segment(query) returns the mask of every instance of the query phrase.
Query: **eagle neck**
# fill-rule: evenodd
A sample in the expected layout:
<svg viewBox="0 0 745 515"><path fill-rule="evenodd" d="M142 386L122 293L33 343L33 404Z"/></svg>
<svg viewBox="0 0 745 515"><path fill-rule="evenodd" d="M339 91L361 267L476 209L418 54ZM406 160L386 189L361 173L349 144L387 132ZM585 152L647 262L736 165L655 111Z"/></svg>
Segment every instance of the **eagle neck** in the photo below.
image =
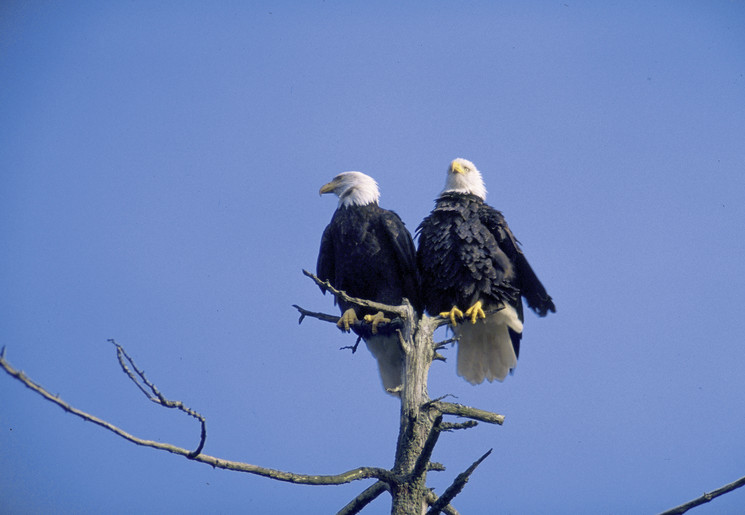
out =
<svg viewBox="0 0 745 515"><path fill-rule="evenodd" d="M484 203L484 199L474 194L468 193L464 193L452 191L443 192L437 200L437 202L446 201L471 202L482 204Z"/></svg>

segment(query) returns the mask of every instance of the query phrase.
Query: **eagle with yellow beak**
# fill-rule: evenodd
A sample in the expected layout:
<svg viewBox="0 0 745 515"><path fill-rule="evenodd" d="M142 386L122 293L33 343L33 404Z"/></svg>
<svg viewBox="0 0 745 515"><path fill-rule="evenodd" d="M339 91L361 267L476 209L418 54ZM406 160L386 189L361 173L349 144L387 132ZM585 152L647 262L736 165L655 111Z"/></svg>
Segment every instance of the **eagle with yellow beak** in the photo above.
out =
<svg viewBox="0 0 745 515"><path fill-rule="evenodd" d="M321 187L320 194L333 193L339 197L338 206L322 237L317 264L317 277L352 296L395 306L402 304L403 298L407 298L417 311L421 312L415 250L411 235L397 214L378 206L379 192L377 183L368 175L355 171L340 173L330 182ZM340 301L341 316L337 324L340 329L347 331L351 328L364 338L366 345L377 361L384 390L396 395L402 384L404 358L397 334L394 329L382 330L391 319L385 318L385 313Z"/></svg>
<svg viewBox="0 0 745 515"><path fill-rule="evenodd" d="M417 256L424 307L429 314L447 317L458 340L457 373L472 384L504 379L516 367L523 327L523 307L521 297L540 317L556 310L555 305L531 267L501 213L485 203L486 191L481 174L471 161L459 157L450 163L445 188L437 200L435 208L422 222L417 229L419 241Z"/></svg>

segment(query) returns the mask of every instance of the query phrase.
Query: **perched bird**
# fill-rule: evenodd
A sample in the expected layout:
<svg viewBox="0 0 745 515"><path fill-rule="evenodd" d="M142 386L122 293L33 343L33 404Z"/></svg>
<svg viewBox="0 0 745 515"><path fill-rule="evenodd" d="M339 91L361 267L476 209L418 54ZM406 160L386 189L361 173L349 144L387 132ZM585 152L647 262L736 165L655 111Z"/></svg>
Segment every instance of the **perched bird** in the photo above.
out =
<svg viewBox="0 0 745 515"><path fill-rule="evenodd" d="M457 373L472 384L480 384L484 379L501 381L516 367L523 327L523 309L521 296L540 317L555 311L554 303L532 269L501 213L485 203L486 189L480 172L469 160L458 158L450 164L444 190L436 201L435 209L422 221L417 230L419 241L417 256L424 307L430 314L448 317L458 342ZM458 326L458 320L465 316L466 320Z"/></svg>
<svg viewBox="0 0 745 515"><path fill-rule="evenodd" d="M321 187L320 194L333 193L339 197L338 207L323 234L317 264L317 277L352 296L391 305L400 305L405 297L416 309L420 310L418 277L415 250L411 235L397 214L378 206L379 192L377 183L369 176L357 171L340 173L330 182ZM342 315L337 324L342 330L349 331L360 317L370 323L369 330L356 331L363 337L368 348L377 360L383 387L394 395L402 386L403 355L396 331L378 332L378 324L390 322L384 313L339 301Z"/></svg>

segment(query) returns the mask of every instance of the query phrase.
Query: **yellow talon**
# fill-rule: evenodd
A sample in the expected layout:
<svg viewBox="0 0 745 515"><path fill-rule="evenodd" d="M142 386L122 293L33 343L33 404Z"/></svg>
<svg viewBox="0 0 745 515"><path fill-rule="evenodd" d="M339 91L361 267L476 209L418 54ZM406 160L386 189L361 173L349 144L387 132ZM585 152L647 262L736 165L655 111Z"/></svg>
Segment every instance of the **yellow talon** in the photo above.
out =
<svg viewBox="0 0 745 515"><path fill-rule="evenodd" d="M485 313L482 308L482 302L479 300L465 312L465 316L470 318L472 323L475 324L478 318L485 319Z"/></svg>
<svg viewBox="0 0 745 515"><path fill-rule="evenodd" d="M348 308L339 319L336 325L338 327L346 332L350 332L350 326L354 325L358 320L356 313L353 308Z"/></svg>
<svg viewBox="0 0 745 515"><path fill-rule="evenodd" d="M372 324L372 333L373 335L377 334L378 330L378 325L381 323L390 323L391 319L385 317L383 311L379 311L374 315L365 315L364 318L365 321Z"/></svg>
<svg viewBox="0 0 745 515"><path fill-rule="evenodd" d="M450 318L451 323L454 327L457 326L456 318L463 318L463 312L456 307L458 306L454 306L450 311L442 312L441 311L440 316Z"/></svg>

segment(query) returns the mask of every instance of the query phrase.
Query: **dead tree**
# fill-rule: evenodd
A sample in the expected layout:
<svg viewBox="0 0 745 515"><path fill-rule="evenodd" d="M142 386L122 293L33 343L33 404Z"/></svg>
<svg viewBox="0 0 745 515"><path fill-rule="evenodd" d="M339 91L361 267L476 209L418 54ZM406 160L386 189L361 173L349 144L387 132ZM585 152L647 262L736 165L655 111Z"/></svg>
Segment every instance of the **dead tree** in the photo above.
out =
<svg viewBox="0 0 745 515"><path fill-rule="evenodd" d="M401 404L399 433L391 481L385 482L370 492L366 490L339 513L355 513L385 490L389 491L392 497L392 514L437 513L457 513L449 502L461 491L473 471L490 454L491 449L479 458L465 471L458 475L450 486L439 497L426 487L426 471L433 469L445 470L441 465L430 462L430 458L441 432L474 427L479 421L501 425L505 419L502 415L428 397L427 382L430 367L434 359L442 358L437 352L441 345L434 343L434 331L440 326L447 323L446 319L439 317L418 316L407 300L402 306L390 306L352 297L317 278L314 274L304 271L306 275L341 300L393 314L397 317L390 322L388 330L396 330L405 359L403 385L399 394ZM300 322L307 316L336 324L338 317L308 311L298 306L293 306L301 313ZM452 423L443 421L445 414L470 419L466 422ZM378 331L386 331L385 326Z"/></svg>
<svg viewBox="0 0 745 515"><path fill-rule="evenodd" d="M253 474L281 481L310 485L337 485L370 478L377 480L340 510L340 514L356 514L386 490L392 497L391 513L399 515L417 514L458 513L449 503L462 489L477 466L490 454L490 450L477 459L470 467L456 476L450 486L439 496L426 487L427 470L444 470L443 465L429 461L441 432L474 427L479 421L502 425L504 416L438 399L430 399L427 392L427 381L429 369L434 359L443 359L436 351L447 342L436 345L433 338L434 331L448 321L440 317L418 316L408 301L400 306L390 306L351 297L308 272L304 271L306 275L344 301L381 310L394 316L391 322L379 326L379 331L394 331L405 356L405 375L402 387L398 394L401 402L400 425L394 464L390 470L376 467L362 467L334 475L312 475L298 474L210 456L202 453L207 437L206 420L202 415L180 402L167 399L135 363L123 347L113 340L108 340L115 346L120 367L149 400L167 408L177 409L197 419L201 425L201 437L195 449L189 450L166 443L139 438L104 420L73 407L11 366L5 358L5 348L0 353L0 367L26 386L70 413L100 426L135 444L170 452L218 468ZM312 312L298 306L294 306L300 313L300 323L306 316L335 324L339 318L329 314ZM469 419L463 422L444 422L445 415Z"/></svg>
<svg viewBox="0 0 745 515"><path fill-rule="evenodd" d="M201 437L195 449L189 450L169 444L139 438L106 421L75 408L30 379L22 372L12 367L5 357L5 348L0 353L0 368L23 384L66 411L102 427L135 444L169 452L218 468L257 475L280 481L310 485L337 485L368 479L377 480L341 509L338 514L356 514L386 490L392 497L391 513L395 515L458 513L450 502L459 494L478 465L490 454L489 450L454 478L450 486L438 495L426 487L426 478L428 470L444 470L444 466L429 460L441 433L474 427L480 422L501 425L505 419L502 415L429 397L427 390L428 371L434 359L443 359L436 351L448 342L435 343L433 336L436 329L448 321L440 317L417 316L409 302L399 306L389 306L350 297L305 270L306 275L344 301L381 310L396 316L382 330L396 331L405 359L405 375L400 393L400 426L393 468L361 467L334 475L314 475L298 474L210 456L202 453L207 437L206 422L203 416L178 401L169 400L155 386L121 346L112 340L122 370L150 400L164 407L181 410L201 423ZM720 495L745 485L745 477L737 481L664 513L682 513L693 507L707 502ZM328 314L312 312L298 306L294 306L300 313L300 323L307 316L335 324L339 317ZM445 422L445 415L469 419L461 422Z"/></svg>
<svg viewBox="0 0 745 515"><path fill-rule="evenodd" d="M458 513L449 503L462 489L475 469L490 454L491 449L478 459L467 469L456 476L450 486L438 496L426 486L427 470L445 470L442 465L429 461L441 432L474 427L478 421L501 425L505 420L502 415L436 399L430 399L427 393L427 378L433 359L444 359L436 352L446 342L436 345L433 338L435 329L448 322L440 317L418 317L411 305L407 302L400 306L390 306L352 297L303 270L306 275L344 301L381 310L394 316L392 321L378 327L380 331L395 331L405 357L405 375L402 387L398 393L401 403L401 421L393 468L389 470L376 467L361 467L334 475L316 475L298 474L215 457L202 453L207 437L207 426L204 417L181 402L166 398L135 363L123 347L113 340L108 340L115 346L119 363L123 371L149 400L166 408L178 409L198 420L201 425L201 437L195 449L191 450L160 442L139 438L104 420L73 407L11 366L5 358L5 348L0 354L0 367L29 388L66 411L106 429L135 444L181 455L188 459L218 468L263 476L275 480L308 485L338 485L364 479L377 480L340 510L341 514L356 514L386 490L392 497L391 513L400 515L426 513ZM335 324L339 317L323 313L318 313L294 306L300 313L300 323L306 316ZM447 414L471 420L454 423L442 421Z"/></svg>

